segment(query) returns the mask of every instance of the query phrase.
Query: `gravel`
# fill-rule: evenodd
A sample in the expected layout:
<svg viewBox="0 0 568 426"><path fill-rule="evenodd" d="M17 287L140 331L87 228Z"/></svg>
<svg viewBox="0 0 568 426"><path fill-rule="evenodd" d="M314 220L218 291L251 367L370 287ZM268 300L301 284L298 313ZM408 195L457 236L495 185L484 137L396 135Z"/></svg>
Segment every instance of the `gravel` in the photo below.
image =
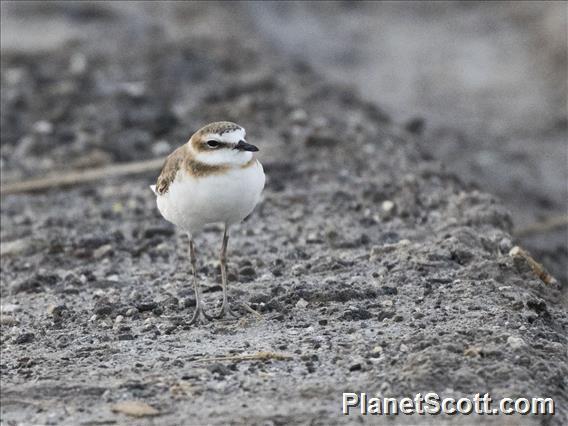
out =
<svg viewBox="0 0 568 426"><path fill-rule="evenodd" d="M424 153L417 138L395 124L376 106L363 101L351 89L328 83L304 64L274 55L270 47L250 38L228 5L171 4L183 22L175 21L176 36L140 22L139 32L152 37L133 37L116 23L125 18L111 6L99 9L81 2L67 20L91 19L94 27L112 22L114 46L84 40L46 53L2 53L2 168L5 181L73 169L102 151L109 162L154 158L154 144L177 146L200 124L220 119L235 120L247 129L249 139L258 145L268 179L262 203L245 223L233 228L228 253L231 299L242 318L234 321L217 320L200 327L188 326L194 304L187 250L188 240L160 217L148 186L158 173L112 179L67 189L3 197L1 209L2 243L40 240L42 245L17 247L1 259L2 333L1 342L2 421L29 424L179 424L180 419L199 424L311 424L359 423L357 418L341 416L341 392L368 392L399 398L430 390L452 397L489 392L494 399L511 395L554 397L560 412L545 421L558 425L566 422L567 328L566 291L558 282L546 285L529 268L507 255L512 243L510 215L495 197L469 187ZM197 241L199 274L208 311L216 313L222 300L217 256L221 241L220 227L210 226ZM240 39L200 30L198 10L210 20L245 33ZM454 421L483 424L487 419L470 417ZM406 424L413 419L393 418L393 423ZM519 423L533 424L532 418L518 418Z"/></svg>

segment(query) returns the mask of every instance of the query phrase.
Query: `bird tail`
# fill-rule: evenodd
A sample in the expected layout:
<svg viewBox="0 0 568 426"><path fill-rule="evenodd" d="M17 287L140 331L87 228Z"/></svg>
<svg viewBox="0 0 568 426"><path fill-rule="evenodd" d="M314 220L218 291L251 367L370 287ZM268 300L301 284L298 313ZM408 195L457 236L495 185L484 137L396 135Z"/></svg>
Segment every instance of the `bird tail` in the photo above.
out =
<svg viewBox="0 0 568 426"><path fill-rule="evenodd" d="M156 185L150 185L151 190L152 190L155 195L158 195L156 189Z"/></svg>

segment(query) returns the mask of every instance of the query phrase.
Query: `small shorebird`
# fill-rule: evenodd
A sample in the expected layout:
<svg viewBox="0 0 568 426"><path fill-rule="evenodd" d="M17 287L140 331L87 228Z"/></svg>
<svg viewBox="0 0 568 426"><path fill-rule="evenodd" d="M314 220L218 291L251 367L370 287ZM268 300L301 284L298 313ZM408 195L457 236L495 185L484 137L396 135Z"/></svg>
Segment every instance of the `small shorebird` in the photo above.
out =
<svg viewBox="0 0 568 426"><path fill-rule="evenodd" d="M223 297L222 306L218 317L234 315L229 306L227 294L227 276L226 253L229 236L229 226L241 221L251 213L258 202L265 183L263 167L253 154L259 148L246 142L244 128L232 122L215 122L205 126L192 135L188 142L177 149L167 157L156 184L150 187L157 197L157 207L164 218L182 229L188 234L190 242L189 254L191 262L196 302L196 309L190 324L204 322L211 319L205 312L196 272L196 262L194 238L207 223L224 223L224 232L220 256Z"/></svg>

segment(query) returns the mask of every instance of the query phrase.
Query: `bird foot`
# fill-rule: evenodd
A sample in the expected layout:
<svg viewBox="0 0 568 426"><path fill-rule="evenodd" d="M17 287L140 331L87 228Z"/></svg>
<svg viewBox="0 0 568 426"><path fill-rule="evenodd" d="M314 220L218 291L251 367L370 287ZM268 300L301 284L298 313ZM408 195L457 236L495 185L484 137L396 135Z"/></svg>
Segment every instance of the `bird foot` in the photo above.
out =
<svg viewBox="0 0 568 426"><path fill-rule="evenodd" d="M241 316L233 312L228 303L223 303L221 310L217 316L216 314L216 318L228 318L237 319Z"/></svg>
<svg viewBox="0 0 568 426"><path fill-rule="evenodd" d="M209 315L205 313L204 309L200 306L198 307L197 307L195 312L189 324L190 325L208 324L212 319Z"/></svg>

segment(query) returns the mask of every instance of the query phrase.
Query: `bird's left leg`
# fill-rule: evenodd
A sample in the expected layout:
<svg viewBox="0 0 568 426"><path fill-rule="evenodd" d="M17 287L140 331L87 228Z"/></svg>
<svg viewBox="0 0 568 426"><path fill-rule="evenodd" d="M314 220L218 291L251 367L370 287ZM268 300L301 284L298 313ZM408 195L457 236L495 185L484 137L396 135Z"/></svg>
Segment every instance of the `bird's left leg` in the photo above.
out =
<svg viewBox="0 0 568 426"><path fill-rule="evenodd" d="M222 303L221 310L217 317L220 318L227 316L228 317L233 316L231 317L237 318L238 316L230 309L228 299L227 275L226 254L229 236L228 233L228 227L226 224L225 226L222 245L220 255L220 261L222 281L223 299Z"/></svg>
<svg viewBox="0 0 568 426"><path fill-rule="evenodd" d="M196 305L195 311L193 316L188 325L197 324L206 324L212 318L205 313L199 284L197 277L197 271L195 249L194 242L190 234L190 257L192 272L194 291L195 291Z"/></svg>

